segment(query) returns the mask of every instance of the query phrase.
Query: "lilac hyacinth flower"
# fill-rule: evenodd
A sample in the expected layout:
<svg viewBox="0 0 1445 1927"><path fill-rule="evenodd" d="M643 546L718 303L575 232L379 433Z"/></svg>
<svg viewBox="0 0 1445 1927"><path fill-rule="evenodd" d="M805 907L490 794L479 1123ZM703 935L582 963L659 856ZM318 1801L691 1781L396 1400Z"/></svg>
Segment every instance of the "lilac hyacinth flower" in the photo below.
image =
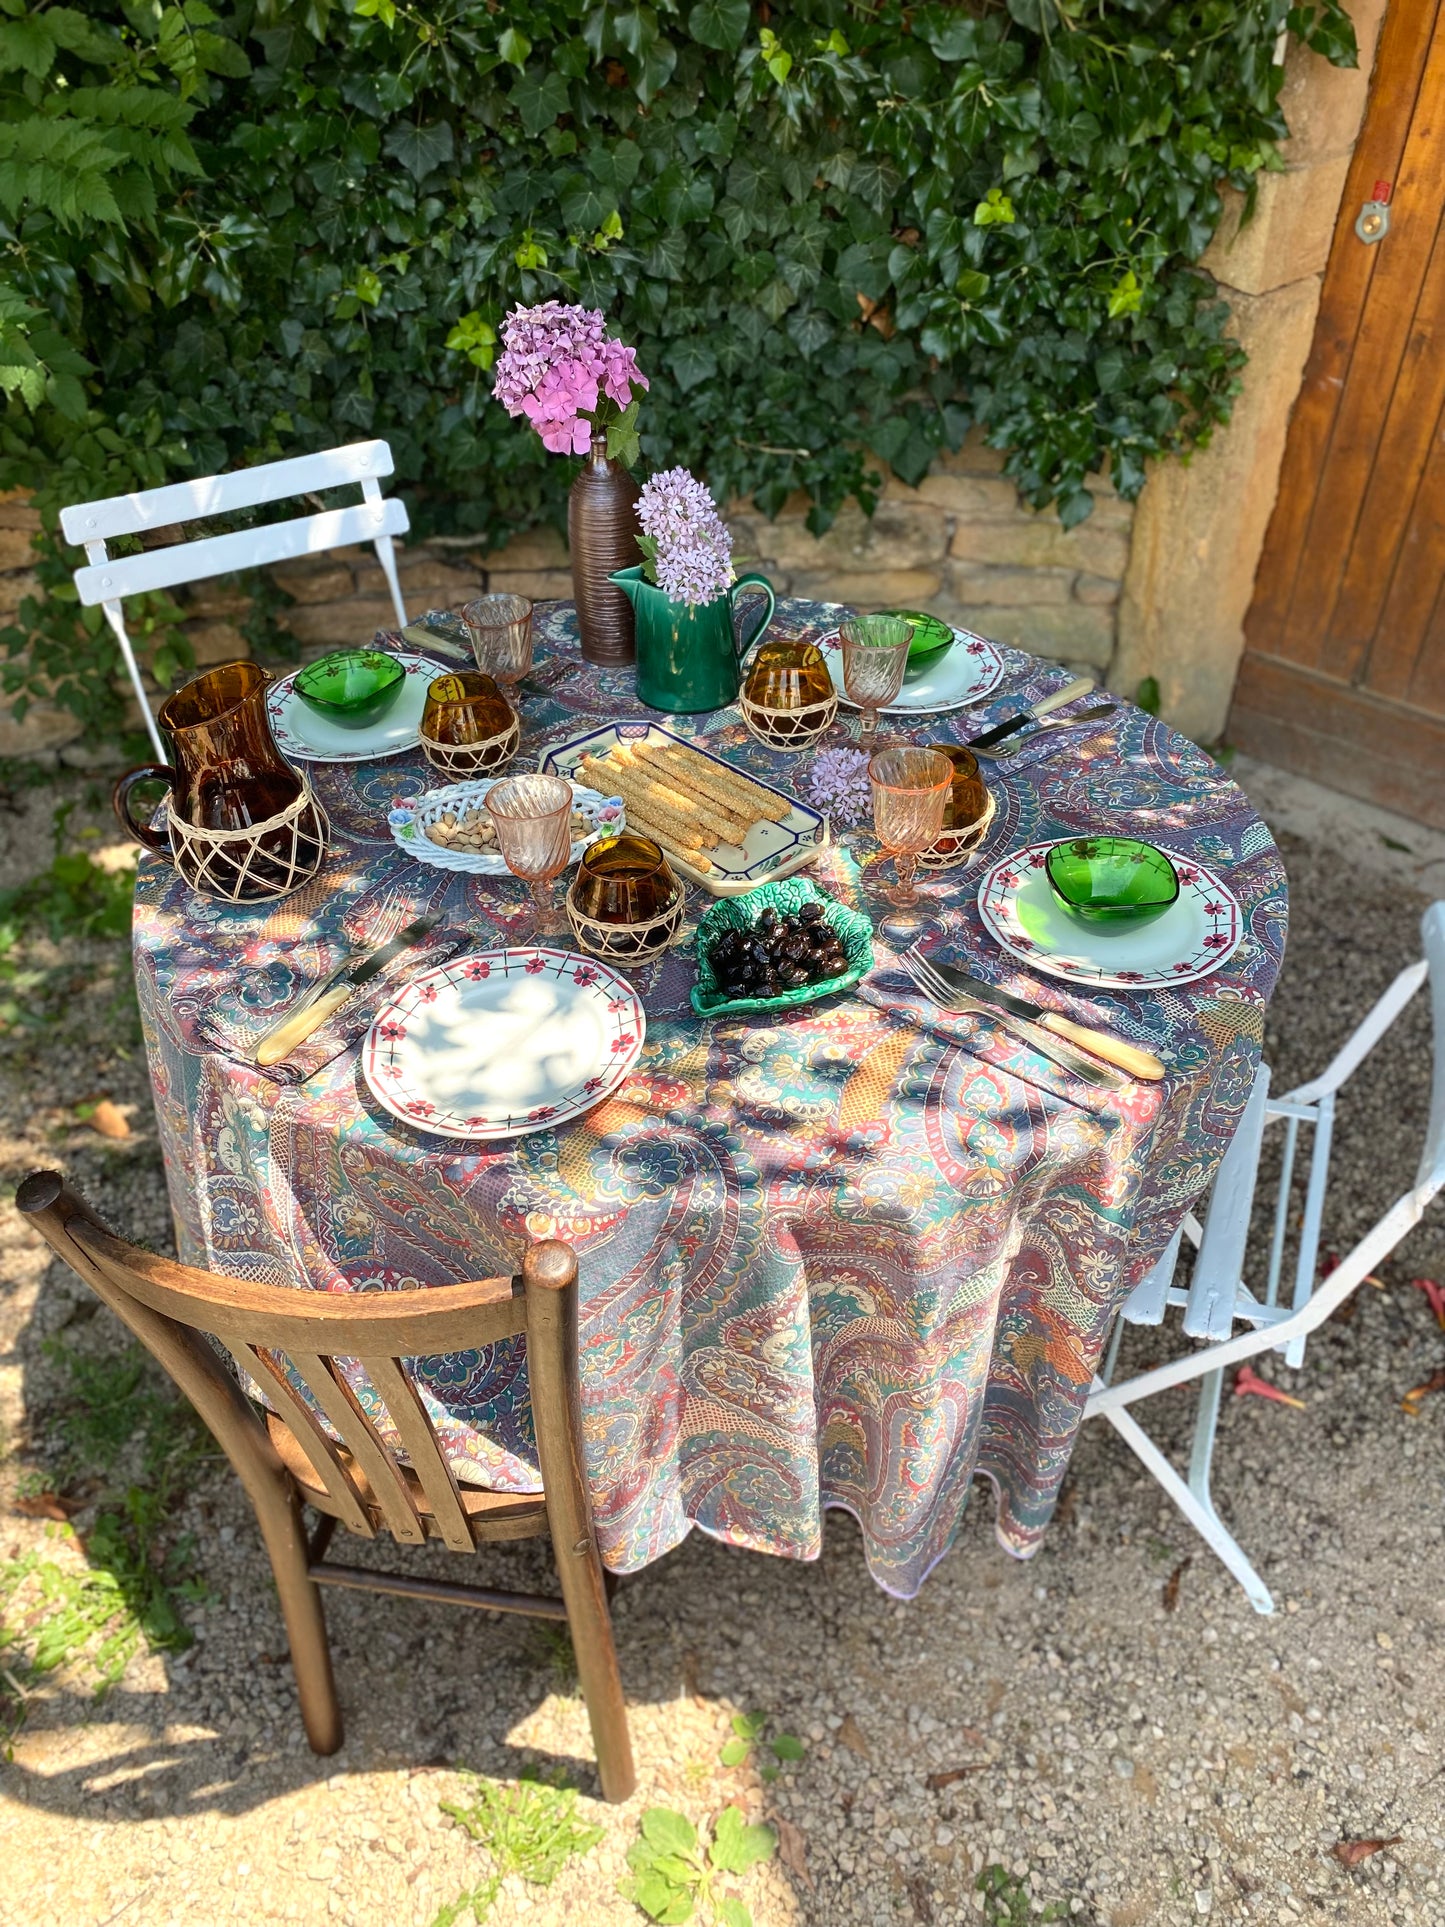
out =
<svg viewBox="0 0 1445 1927"><path fill-rule="evenodd" d="M871 793L868 775L869 756L866 752L845 745L821 750L815 757L808 774L809 798L815 808L831 817L839 827L848 828L860 824L871 808Z"/></svg>
<svg viewBox="0 0 1445 1927"><path fill-rule="evenodd" d="M637 504L637 517L645 535L655 544L654 563L657 586L674 599L694 606L711 601L726 592L733 580L730 535L705 484L681 467L656 473L644 486Z"/></svg>

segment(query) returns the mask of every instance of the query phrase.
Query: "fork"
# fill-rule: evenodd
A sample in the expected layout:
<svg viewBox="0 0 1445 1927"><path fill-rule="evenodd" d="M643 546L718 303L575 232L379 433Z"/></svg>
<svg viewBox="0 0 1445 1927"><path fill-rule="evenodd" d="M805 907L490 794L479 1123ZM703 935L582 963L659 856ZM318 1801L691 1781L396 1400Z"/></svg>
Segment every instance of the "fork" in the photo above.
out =
<svg viewBox="0 0 1445 1927"><path fill-rule="evenodd" d="M1026 1020L1015 1018L991 1005L951 988L933 969L929 962L915 948L901 954L898 961L926 997L945 1011L987 1017L1084 1082L1103 1089L1118 1089L1127 1081L1124 1076L1056 1038Z"/></svg>

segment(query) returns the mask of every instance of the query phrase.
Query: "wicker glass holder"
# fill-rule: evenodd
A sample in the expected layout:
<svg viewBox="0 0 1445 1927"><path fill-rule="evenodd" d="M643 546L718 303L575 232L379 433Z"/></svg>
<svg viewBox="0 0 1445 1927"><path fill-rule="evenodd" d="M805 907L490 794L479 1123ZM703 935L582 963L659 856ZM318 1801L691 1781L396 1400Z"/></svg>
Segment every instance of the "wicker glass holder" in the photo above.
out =
<svg viewBox="0 0 1445 1927"><path fill-rule="evenodd" d="M677 940L685 919L686 891L679 886L671 903L655 917L643 923L623 924L600 921L584 914L575 903L575 882L566 895L565 908L574 935L581 949L613 965L624 968L649 962L661 955Z"/></svg>
<svg viewBox="0 0 1445 1927"><path fill-rule="evenodd" d="M937 873L961 866L971 860L981 847L996 812L995 798L990 791L984 812L974 823L960 829L945 829L935 842L917 856L917 869L921 872Z"/></svg>
<svg viewBox="0 0 1445 1927"><path fill-rule="evenodd" d="M520 740L520 719L514 715L510 726L499 734L468 745L442 744L422 733L420 740L424 755L432 766L457 781L486 776L502 766L516 753Z"/></svg>
<svg viewBox="0 0 1445 1927"><path fill-rule="evenodd" d="M281 813L240 830L218 831L190 824L166 809L173 863L179 873L196 891L231 902L260 902L284 897L313 878L322 867L328 848L329 820L304 777L300 795Z"/></svg>
<svg viewBox="0 0 1445 1927"><path fill-rule="evenodd" d="M815 744L836 718L839 703L835 692L822 702L797 709L777 709L752 702L744 690L738 700L743 719L750 733L768 747L785 752L801 751Z"/></svg>

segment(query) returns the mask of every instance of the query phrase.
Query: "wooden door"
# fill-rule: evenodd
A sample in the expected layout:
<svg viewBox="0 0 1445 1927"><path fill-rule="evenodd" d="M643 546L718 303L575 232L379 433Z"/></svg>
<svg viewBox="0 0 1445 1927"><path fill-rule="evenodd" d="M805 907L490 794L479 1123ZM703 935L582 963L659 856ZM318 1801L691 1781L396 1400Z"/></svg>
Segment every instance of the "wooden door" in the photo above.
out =
<svg viewBox="0 0 1445 1927"><path fill-rule="evenodd" d="M1432 825L1445 828L1445 276L1445 6L1441 0L1392 0L1382 35L1369 104L1342 201L1312 350L1291 420L1277 499L1257 576L1228 736L1242 749ZM1357 238L1354 223L1379 180L1392 183L1389 230L1372 246Z"/></svg>

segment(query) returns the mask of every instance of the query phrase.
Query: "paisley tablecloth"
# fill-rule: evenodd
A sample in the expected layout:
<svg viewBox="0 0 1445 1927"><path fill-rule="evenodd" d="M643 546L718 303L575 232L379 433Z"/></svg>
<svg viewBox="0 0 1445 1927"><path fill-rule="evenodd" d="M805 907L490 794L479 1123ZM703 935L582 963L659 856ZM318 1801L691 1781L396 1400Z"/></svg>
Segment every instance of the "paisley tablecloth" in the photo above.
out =
<svg viewBox="0 0 1445 1927"><path fill-rule="evenodd" d="M212 1047L218 1008L278 1009L376 925L437 908L484 943L523 929L523 886L424 868L399 853L385 822L392 801L428 786L420 756L310 768L334 827L324 876L281 905L235 908L195 896L160 859L143 859L136 892L135 959L160 1131L183 1258L229 1274L328 1290L402 1290L513 1269L526 1237L564 1236L580 1251L585 1447L599 1542L609 1567L633 1572L677 1545L694 1526L736 1545L804 1559L818 1556L825 1507L856 1515L870 1572L890 1593L909 1598L951 1544L975 1473L995 1482L999 1539L1020 1557L1036 1550L1056 1500L1091 1375L1117 1308L1210 1177L1245 1103L1286 933L1286 883L1274 843L1243 795L1206 754L1127 704L1098 734L1047 736L989 776L999 804L982 863L925 884L942 949L1005 984L1153 1043L1172 1066L1167 1083L1110 1094L1078 1083L986 1021L941 1018L915 998L884 945L860 990L782 1016L697 1022L686 1007L691 966L678 954L637 974L650 1021L644 1057L617 1096L569 1126L476 1150L405 1127L378 1108L359 1076L356 1046L290 1087ZM1160 994L1074 993L1017 968L985 934L973 902L982 866L997 853L1048 837L1097 829L1140 833L1222 874L1244 908L1244 942L1214 977ZM418 1380L458 1475L505 1489L536 1489L522 1340L502 1348L416 1362ZM524 690L524 750L636 709L630 672L581 665L570 604L538 607L538 662ZM957 742L1059 682L1058 670L1008 651L1001 692L979 711L936 718L920 736ZM828 851L812 874L840 897L878 916L882 874L870 836ZM786 786L798 766L748 739L733 708L677 726ZM836 605L781 601L772 634L816 635L837 625Z"/></svg>

